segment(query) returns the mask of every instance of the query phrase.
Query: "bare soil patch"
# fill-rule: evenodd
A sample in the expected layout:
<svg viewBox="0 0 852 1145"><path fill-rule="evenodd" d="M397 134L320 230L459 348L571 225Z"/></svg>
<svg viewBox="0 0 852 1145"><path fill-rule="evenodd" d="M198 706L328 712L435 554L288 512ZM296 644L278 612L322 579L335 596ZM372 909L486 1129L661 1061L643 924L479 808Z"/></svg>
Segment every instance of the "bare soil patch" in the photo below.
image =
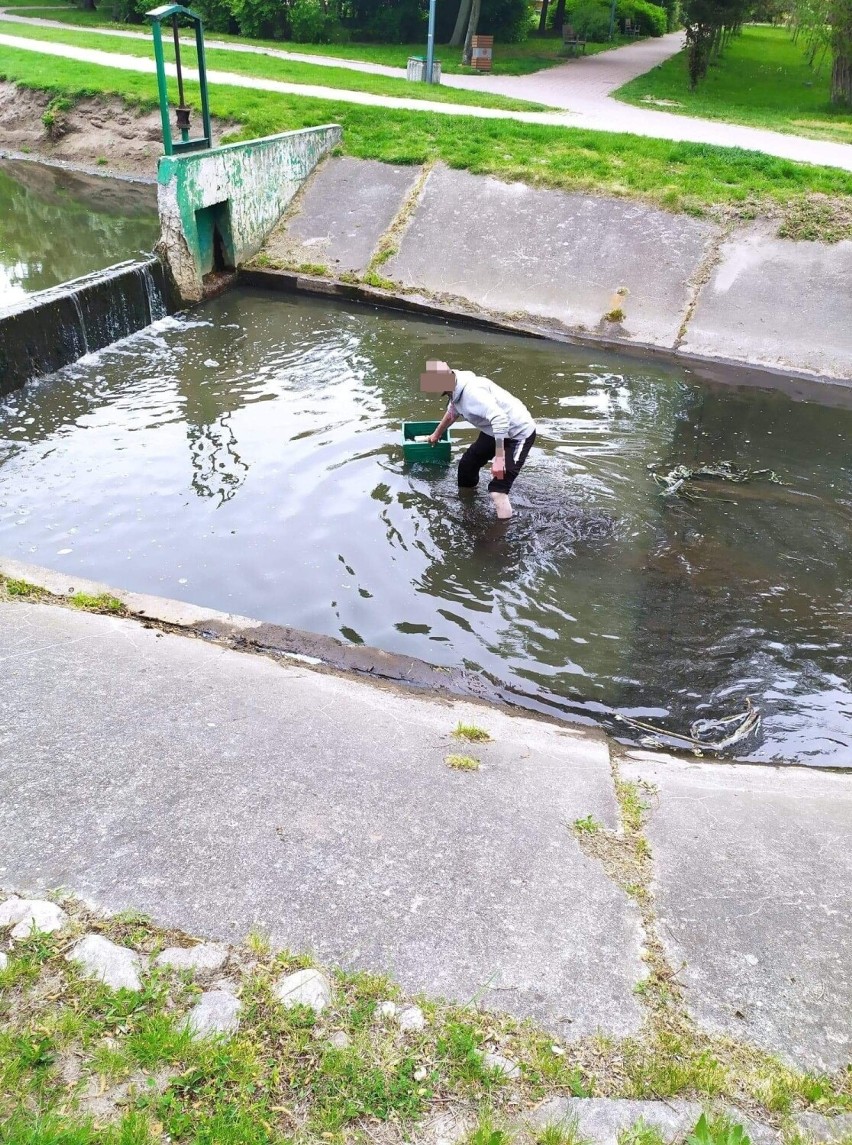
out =
<svg viewBox="0 0 852 1145"><path fill-rule="evenodd" d="M51 94L19 87L11 82L0 81L0 148L77 165L102 169L104 174L132 175L152 179L156 177L157 161L164 151L159 110L146 110L131 106L116 98L85 98L67 108L53 110ZM234 124L213 121L214 142L218 142L222 133L235 130ZM52 125L49 130L42 119L50 106Z"/></svg>

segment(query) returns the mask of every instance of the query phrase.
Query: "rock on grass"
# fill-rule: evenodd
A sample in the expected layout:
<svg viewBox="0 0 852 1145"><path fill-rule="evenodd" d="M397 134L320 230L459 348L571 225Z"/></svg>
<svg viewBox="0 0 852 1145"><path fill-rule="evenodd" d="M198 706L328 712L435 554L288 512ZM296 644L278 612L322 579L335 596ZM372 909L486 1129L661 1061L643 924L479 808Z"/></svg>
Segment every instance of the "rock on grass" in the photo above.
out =
<svg viewBox="0 0 852 1145"><path fill-rule="evenodd" d="M34 932L51 933L62 928L67 920L67 915L57 904L44 900L27 900L13 896L0 905L0 929L13 925L11 935L13 939L25 939Z"/></svg>
<svg viewBox="0 0 852 1145"><path fill-rule="evenodd" d="M120 946L99 935L89 934L77 942L66 957L66 961L78 963L84 976L99 980L113 990L124 989L136 991L141 989L140 972L144 964L142 958L136 953L126 947Z"/></svg>
<svg viewBox="0 0 852 1145"><path fill-rule="evenodd" d="M329 1005L332 995L331 981L321 971L314 969L305 969L280 978L274 988L274 993L281 1003L288 1009L301 1005L309 1007L319 1014Z"/></svg>

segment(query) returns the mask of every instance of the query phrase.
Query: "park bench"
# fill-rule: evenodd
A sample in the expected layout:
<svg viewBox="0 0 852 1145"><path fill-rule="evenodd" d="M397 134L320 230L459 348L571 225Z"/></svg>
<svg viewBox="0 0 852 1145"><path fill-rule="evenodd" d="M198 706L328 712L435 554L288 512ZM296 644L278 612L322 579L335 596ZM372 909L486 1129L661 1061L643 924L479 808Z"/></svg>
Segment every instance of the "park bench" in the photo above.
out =
<svg viewBox="0 0 852 1145"><path fill-rule="evenodd" d="M642 35L641 29L638 22L626 17L624 21L624 34L627 36L638 37Z"/></svg>
<svg viewBox="0 0 852 1145"><path fill-rule="evenodd" d="M572 55L576 55L581 48L584 54L587 41L578 37L572 25L565 24L562 31L563 46L566 51L570 51Z"/></svg>

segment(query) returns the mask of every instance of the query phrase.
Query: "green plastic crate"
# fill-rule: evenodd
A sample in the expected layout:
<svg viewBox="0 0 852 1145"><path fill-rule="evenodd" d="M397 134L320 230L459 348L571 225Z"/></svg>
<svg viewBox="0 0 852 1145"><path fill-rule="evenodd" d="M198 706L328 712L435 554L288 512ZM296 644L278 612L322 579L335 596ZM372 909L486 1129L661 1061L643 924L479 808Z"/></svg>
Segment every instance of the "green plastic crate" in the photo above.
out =
<svg viewBox="0 0 852 1145"><path fill-rule="evenodd" d="M448 464L451 460L451 437L449 429L445 431L437 444L433 446L427 442L418 442L411 439L418 437L431 435L439 425L438 421L403 422L403 452L405 461L409 463Z"/></svg>

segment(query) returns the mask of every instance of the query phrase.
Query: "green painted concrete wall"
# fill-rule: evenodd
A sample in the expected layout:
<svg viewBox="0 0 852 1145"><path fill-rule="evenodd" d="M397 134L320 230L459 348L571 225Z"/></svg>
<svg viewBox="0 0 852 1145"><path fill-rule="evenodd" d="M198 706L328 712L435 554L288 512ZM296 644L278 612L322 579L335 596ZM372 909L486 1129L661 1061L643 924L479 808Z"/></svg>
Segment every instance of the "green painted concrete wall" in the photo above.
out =
<svg viewBox="0 0 852 1145"><path fill-rule="evenodd" d="M226 265L237 266L257 251L317 162L342 139L341 127L330 125L220 147L207 151L161 157L158 168L158 198L161 226L160 250L169 263L183 301L198 301L203 295L203 278L215 265L214 235L218 232L217 240Z"/></svg>

